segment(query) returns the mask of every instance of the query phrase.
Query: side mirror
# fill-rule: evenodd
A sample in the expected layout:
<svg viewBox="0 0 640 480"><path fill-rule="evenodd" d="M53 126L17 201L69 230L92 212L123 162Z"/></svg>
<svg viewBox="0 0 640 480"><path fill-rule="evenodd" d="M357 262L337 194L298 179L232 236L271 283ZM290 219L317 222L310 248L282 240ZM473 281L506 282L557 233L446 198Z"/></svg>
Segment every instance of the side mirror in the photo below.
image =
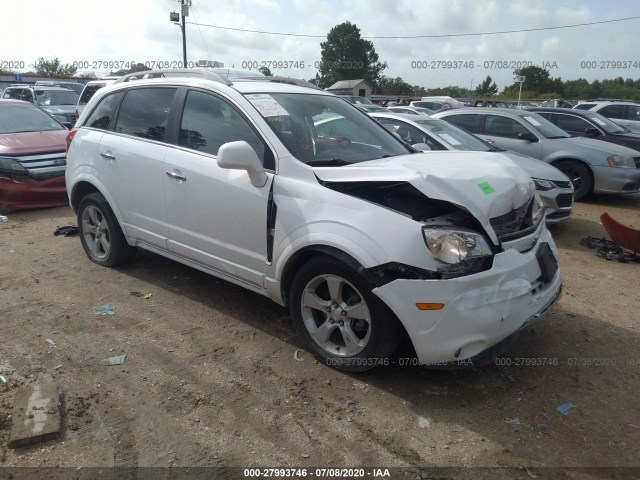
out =
<svg viewBox="0 0 640 480"><path fill-rule="evenodd" d="M601 135L600 134L600 132L597 128L589 127L585 129L585 134L590 137L593 137Z"/></svg>
<svg viewBox="0 0 640 480"><path fill-rule="evenodd" d="M517 138L521 140L524 140L530 142L537 142L539 141L537 137L535 135L530 132L523 132L519 134L518 134Z"/></svg>
<svg viewBox="0 0 640 480"><path fill-rule="evenodd" d="M417 150L424 151L431 151L431 149L429 145L425 143L415 143L417 144L413 144L412 147Z"/></svg>
<svg viewBox="0 0 640 480"><path fill-rule="evenodd" d="M251 184L257 187L263 187L266 183L268 179L266 172L261 162L256 153L246 141L235 141L223 144L218 150L217 163L220 168L244 170L248 173Z"/></svg>

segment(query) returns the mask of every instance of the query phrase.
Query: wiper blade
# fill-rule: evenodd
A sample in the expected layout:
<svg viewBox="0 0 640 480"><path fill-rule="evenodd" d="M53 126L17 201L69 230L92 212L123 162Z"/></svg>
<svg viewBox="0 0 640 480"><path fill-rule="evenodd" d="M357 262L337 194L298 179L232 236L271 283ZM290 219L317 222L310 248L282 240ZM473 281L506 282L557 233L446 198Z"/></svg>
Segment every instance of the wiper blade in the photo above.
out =
<svg viewBox="0 0 640 480"><path fill-rule="evenodd" d="M348 165L352 163L341 159L319 159L317 160L313 160L306 162L307 165L314 166L339 166Z"/></svg>

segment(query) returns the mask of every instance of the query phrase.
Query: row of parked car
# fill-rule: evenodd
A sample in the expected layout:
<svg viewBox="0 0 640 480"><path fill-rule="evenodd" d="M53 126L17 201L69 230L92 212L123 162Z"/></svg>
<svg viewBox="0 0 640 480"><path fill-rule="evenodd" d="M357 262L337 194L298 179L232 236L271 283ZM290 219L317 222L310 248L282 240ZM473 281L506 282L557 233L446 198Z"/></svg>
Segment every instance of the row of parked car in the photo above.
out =
<svg viewBox="0 0 640 480"><path fill-rule="evenodd" d="M309 349L330 366L360 372L384 363L406 336L423 364L472 360L476 365L494 359L521 329L538 320L560 298L561 282L557 251L545 223L567 219L573 204L573 187L581 189L587 177L561 173L567 162L585 165L593 177L593 190L628 193L640 190L640 168L626 147L587 138L575 139L536 113L491 109L449 109L431 117L383 112L366 112L306 82L280 78L222 76L205 69L150 72L122 77L97 90L70 131L35 105L21 100L0 100L1 180L7 187L3 205L21 209L43 190L32 187L32 196L12 204L11 192L64 176L65 198L77 214L80 241L90 261L109 268L129 262L140 247L233 282L290 307L293 321ZM537 145L541 161L502 149L502 139ZM553 139L563 143L561 156L549 156ZM37 142L46 137L53 139L48 146ZM499 124L511 119L509 131Z"/></svg>

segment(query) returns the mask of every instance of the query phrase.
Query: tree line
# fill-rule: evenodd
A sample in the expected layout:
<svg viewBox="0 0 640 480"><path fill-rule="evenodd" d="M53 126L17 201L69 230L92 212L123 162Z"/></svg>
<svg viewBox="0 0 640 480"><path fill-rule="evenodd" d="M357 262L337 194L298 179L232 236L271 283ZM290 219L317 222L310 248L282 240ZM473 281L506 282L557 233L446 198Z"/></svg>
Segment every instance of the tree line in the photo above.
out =
<svg viewBox="0 0 640 480"><path fill-rule="evenodd" d="M507 86L500 92L496 84L489 75L474 89L455 86L432 88L410 84L401 77L393 77L382 74L388 67L387 63L380 60L372 42L362 38L358 26L347 21L333 27L329 32L326 41L321 42L321 62L316 76L309 81L323 88L328 87L341 80L364 79L373 87L374 92L382 94L411 96L448 95L454 97L476 97L517 98L520 92L520 83L516 82ZM561 98L574 99L599 98L597 97L640 100L640 79L616 77L612 79L588 81L582 78L575 80L564 80L551 77L549 71L536 65L514 70L514 76L526 77L522 85L521 99ZM57 57L49 60L39 57L33 66L36 75L67 78L74 77L89 79L96 78L94 73L84 73L77 76L77 67L69 64L63 64ZM120 75L149 69L142 63L138 63L131 68L110 73L110 75ZM265 67L258 69L266 75L272 75L271 71ZM13 74L16 72L0 70L0 74Z"/></svg>

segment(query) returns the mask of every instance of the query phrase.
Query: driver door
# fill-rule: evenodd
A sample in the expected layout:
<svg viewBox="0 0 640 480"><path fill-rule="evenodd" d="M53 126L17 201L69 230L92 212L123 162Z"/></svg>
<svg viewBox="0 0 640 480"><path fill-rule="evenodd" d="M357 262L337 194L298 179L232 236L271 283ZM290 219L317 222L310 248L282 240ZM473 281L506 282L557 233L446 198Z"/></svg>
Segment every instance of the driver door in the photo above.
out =
<svg viewBox="0 0 640 480"><path fill-rule="evenodd" d="M178 148L170 149L165 158L165 195L168 225L168 247L170 251L212 269L233 280L263 288L267 265L267 210L274 173L269 171L266 185L259 188L252 185L246 171L221 169L216 160L219 147L228 142L243 140L249 143L261 159L273 160L273 154L241 113L221 97L200 90L189 90L186 94L180 121Z"/></svg>

